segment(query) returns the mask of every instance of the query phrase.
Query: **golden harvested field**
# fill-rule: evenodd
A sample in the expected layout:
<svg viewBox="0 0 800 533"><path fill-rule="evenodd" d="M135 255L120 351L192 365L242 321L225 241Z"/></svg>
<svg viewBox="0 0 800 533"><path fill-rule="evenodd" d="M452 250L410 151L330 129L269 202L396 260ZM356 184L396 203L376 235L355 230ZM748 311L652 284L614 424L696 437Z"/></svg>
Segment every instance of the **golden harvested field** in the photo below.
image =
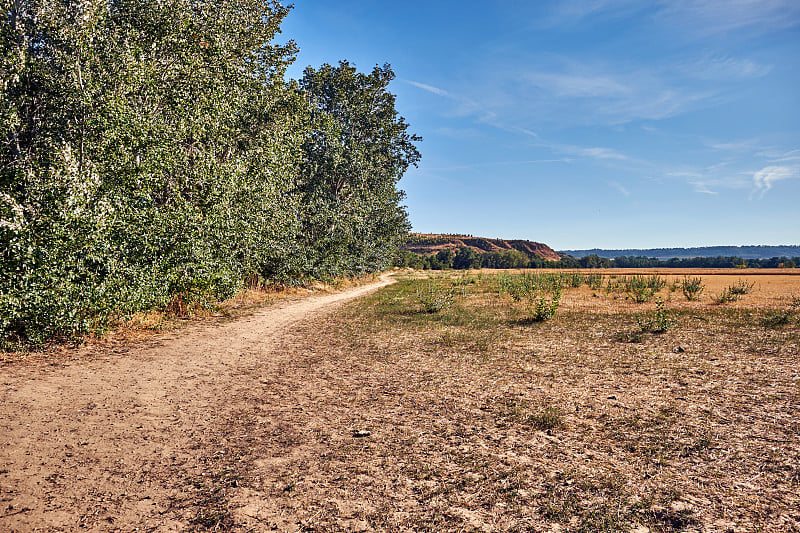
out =
<svg viewBox="0 0 800 533"><path fill-rule="evenodd" d="M57 360L27 360L2 367L0 530L193 531L296 531L723 532L799 532L800 524L800 276L702 271L700 301L688 301L682 290L684 275L634 277L634 272L521 273L491 272L396 273L397 282L371 293L369 286L336 295L281 301L237 320L174 332L142 345L78 349Z"/></svg>

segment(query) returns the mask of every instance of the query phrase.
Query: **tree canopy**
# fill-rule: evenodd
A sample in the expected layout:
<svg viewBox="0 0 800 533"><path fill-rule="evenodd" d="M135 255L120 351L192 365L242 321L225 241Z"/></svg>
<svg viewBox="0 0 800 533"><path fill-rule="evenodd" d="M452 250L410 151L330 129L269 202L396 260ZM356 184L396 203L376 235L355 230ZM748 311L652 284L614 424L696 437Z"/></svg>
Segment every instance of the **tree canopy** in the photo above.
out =
<svg viewBox="0 0 800 533"><path fill-rule="evenodd" d="M408 224L396 183L409 165L418 162L417 137L409 134L387 85L395 76L387 64L363 75L348 63L307 70L300 82L287 81L284 73L298 51L293 41L280 45L274 40L289 9L276 1L236 0L215 3L186 0L3 0L0 18L0 336L8 342L37 342L101 330L118 317L180 299L188 301L228 297L253 277L285 283L368 272L385 267L391 259L391 249Z"/></svg>

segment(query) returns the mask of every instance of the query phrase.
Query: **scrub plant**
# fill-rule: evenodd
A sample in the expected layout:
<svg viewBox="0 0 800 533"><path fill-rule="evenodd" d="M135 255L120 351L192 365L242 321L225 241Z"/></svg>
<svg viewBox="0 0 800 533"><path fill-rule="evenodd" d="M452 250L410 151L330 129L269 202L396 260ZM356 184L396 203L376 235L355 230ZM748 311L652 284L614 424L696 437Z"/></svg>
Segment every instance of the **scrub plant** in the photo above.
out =
<svg viewBox="0 0 800 533"><path fill-rule="evenodd" d="M742 296L750 293L754 286L754 282L749 283L739 280L734 284L729 286L722 291L719 295L714 298L715 302L721 304L736 301Z"/></svg>
<svg viewBox="0 0 800 533"><path fill-rule="evenodd" d="M422 311L429 314L437 313L444 310L451 308L454 300L455 288L451 287L446 288L439 284L431 281L420 284L421 285L415 292L417 300L421 305Z"/></svg>
<svg viewBox="0 0 800 533"><path fill-rule="evenodd" d="M658 334L666 332L673 326L675 321L669 314L665 308L663 300L659 297L657 301L656 309L649 313L641 315L636 319L638 325L642 333L649 333Z"/></svg>
<svg viewBox="0 0 800 533"><path fill-rule="evenodd" d="M547 290L528 294L528 319L532 322L540 322L545 321L553 317L557 311L560 303L561 293L561 288L554 286Z"/></svg>
<svg viewBox="0 0 800 533"><path fill-rule="evenodd" d="M681 286L682 291L687 300L692 301L699 301L702 293L705 287L702 283L702 277L689 278L688 276L683 279Z"/></svg>

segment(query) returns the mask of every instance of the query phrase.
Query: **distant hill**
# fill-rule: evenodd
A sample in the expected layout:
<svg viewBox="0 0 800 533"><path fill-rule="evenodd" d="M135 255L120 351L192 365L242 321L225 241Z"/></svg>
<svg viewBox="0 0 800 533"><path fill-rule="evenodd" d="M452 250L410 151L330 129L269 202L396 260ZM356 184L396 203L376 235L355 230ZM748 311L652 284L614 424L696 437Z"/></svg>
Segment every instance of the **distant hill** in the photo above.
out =
<svg viewBox="0 0 800 533"><path fill-rule="evenodd" d="M457 249L461 247L465 247L473 249L479 253L504 252L515 250L524 253L530 257L538 257L550 261L559 261L562 257L546 244L525 240L516 240L494 239L461 235L430 234L410 233L405 243L401 245L401 249L419 254L433 254L445 249Z"/></svg>
<svg viewBox="0 0 800 533"><path fill-rule="evenodd" d="M641 257L656 258L664 260L674 258L717 257L737 257L745 259L769 259L775 257L800 257L800 245L783 245L781 246L722 246L679 248L629 249L600 249L578 250L562 250L558 252L577 258L581 258L590 255L596 255L602 258L631 257Z"/></svg>

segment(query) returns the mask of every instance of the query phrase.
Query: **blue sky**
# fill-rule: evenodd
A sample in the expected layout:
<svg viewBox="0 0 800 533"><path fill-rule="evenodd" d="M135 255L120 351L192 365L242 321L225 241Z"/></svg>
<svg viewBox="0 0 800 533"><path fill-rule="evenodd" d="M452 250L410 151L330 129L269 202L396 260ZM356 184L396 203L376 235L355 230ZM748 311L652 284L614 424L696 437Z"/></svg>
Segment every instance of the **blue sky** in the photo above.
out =
<svg viewBox="0 0 800 533"><path fill-rule="evenodd" d="M295 40L301 50L288 75L299 78L303 68L346 59L365 72L377 64L390 63L397 77L389 89L397 95L397 108L423 140L419 145L423 161L400 180L414 231L528 239L546 243L557 249L650 247L800 243L800 0L592 0L549 2L508 0L460 1L298 0L283 25L283 37Z"/></svg>

